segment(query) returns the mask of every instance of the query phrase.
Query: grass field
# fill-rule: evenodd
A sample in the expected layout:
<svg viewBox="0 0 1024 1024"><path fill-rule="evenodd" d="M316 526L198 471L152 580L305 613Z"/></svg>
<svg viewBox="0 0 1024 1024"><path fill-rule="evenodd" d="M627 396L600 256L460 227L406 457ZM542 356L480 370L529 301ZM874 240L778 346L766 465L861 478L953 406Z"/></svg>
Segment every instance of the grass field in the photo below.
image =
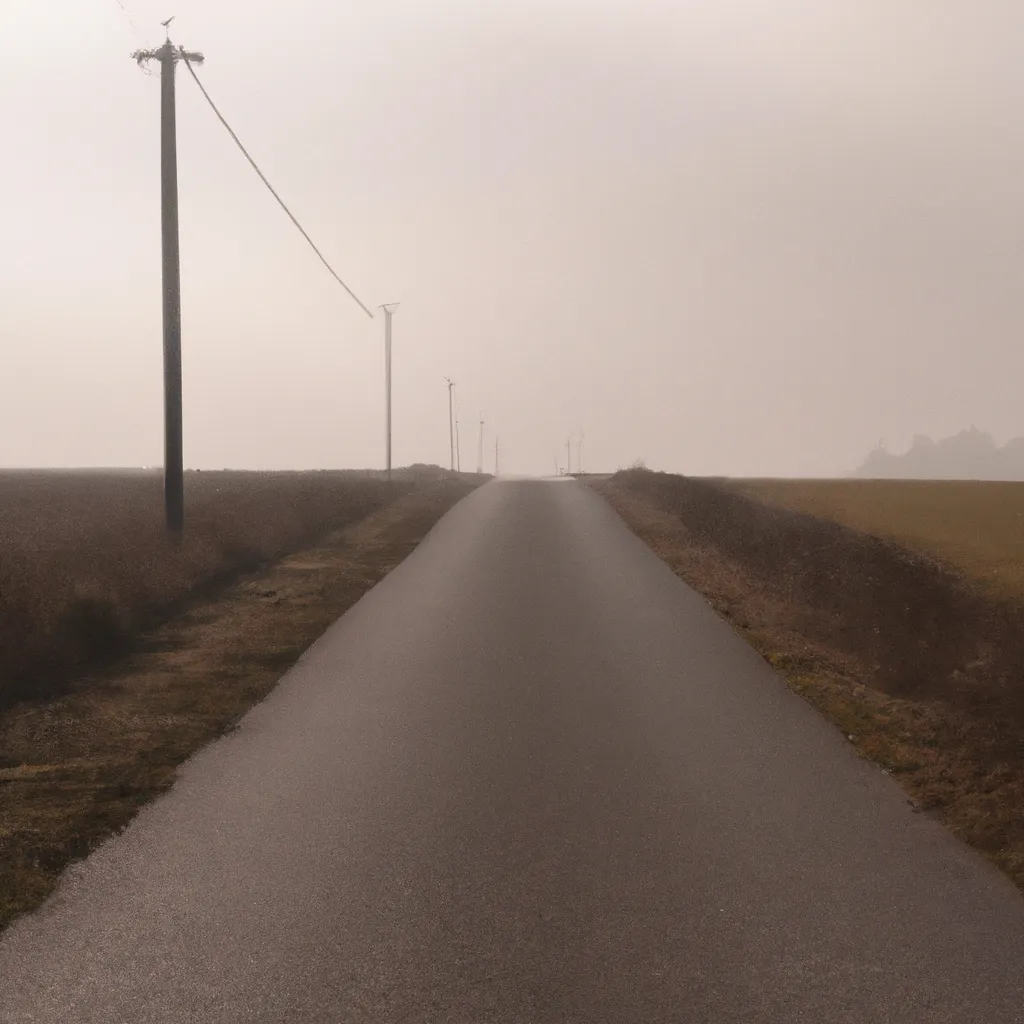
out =
<svg viewBox="0 0 1024 1024"><path fill-rule="evenodd" d="M1024 483L938 481L848 480L731 480L722 482L732 490L787 509L823 517L926 553L965 572L992 592L1024 601Z"/></svg>
<svg viewBox="0 0 1024 1024"><path fill-rule="evenodd" d="M169 542L163 524L161 475L138 472L34 472L0 471L0 705L25 697L59 693L75 670L121 650L136 632L166 617L185 600L236 574L273 560L336 529L361 520L413 486L409 480L390 484L363 474L334 472L284 473L197 472L186 475L187 530L180 547Z"/></svg>

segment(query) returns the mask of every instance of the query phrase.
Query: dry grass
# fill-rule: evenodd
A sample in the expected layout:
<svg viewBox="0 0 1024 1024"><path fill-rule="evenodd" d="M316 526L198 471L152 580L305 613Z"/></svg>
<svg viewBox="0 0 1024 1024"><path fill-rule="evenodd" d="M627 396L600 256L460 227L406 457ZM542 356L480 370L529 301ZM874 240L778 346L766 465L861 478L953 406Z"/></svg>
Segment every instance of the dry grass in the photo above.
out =
<svg viewBox="0 0 1024 1024"><path fill-rule="evenodd" d="M889 541L833 522L762 503L737 492L737 487L662 474L630 471L591 485L609 500L635 532L781 672L792 687L848 735L862 754L899 780L918 809L935 815L960 837L980 850L1024 888L1024 609L1019 602L1001 599L950 568Z"/></svg>
<svg viewBox="0 0 1024 1024"><path fill-rule="evenodd" d="M275 686L280 676L327 627L410 552L448 508L473 488L469 480L451 480L418 485L378 512L265 569L219 589L215 596L193 601L185 611L140 637L129 656L81 678L70 692L44 700L21 702L0 717L0 927L46 899L67 862L83 856L129 821L141 806L174 783L176 769L190 754L229 729Z"/></svg>
<svg viewBox="0 0 1024 1024"><path fill-rule="evenodd" d="M388 484L360 474L191 472L186 479L188 527L183 545L169 542L163 527L162 481L158 473L22 472L0 472L0 707L20 698L59 694L78 669L124 650L133 635L181 607L182 602L242 571L251 570L344 525L358 521L410 489L412 482Z"/></svg>
<svg viewBox="0 0 1024 1024"><path fill-rule="evenodd" d="M734 491L781 507L841 522L846 526L895 541L908 548L924 552L967 573L992 593L1016 599L1024 599L1024 483L994 482L870 480L731 480L722 482Z"/></svg>

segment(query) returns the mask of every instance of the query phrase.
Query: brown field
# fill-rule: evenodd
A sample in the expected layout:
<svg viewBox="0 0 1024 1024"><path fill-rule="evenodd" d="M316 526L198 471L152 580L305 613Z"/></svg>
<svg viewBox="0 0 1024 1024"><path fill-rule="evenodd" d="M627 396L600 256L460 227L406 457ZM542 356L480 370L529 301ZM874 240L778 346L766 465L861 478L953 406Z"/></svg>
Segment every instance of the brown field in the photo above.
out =
<svg viewBox="0 0 1024 1024"><path fill-rule="evenodd" d="M168 540L163 525L161 475L141 472L34 472L0 471L0 707L20 698L59 693L76 670L123 650L134 634L173 613L183 602L201 592L363 518L410 489L411 479L389 484L368 474L333 472L285 473L199 472L186 474L187 528L184 542L177 547Z"/></svg>
<svg viewBox="0 0 1024 1024"><path fill-rule="evenodd" d="M932 814L990 858L1024 889L1024 593L1007 582L1024 576L1024 559L1006 507L1011 498L1024 510L1024 489L1018 485L906 484L899 482L733 482L700 480L644 471L626 471L591 486L606 496L631 527L679 575L699 591L788 680L790 686L838 726L862 754L900 782L917 810ZM1007 569L997 590L991 586L991 566ZM784 506L801 504L834 518L817 517ZM760 500L763 491L773 495L773 503ZM941 550L944 561L928 556Z"/></svg>
<svg viewBox="0 0 1024 1024"><path fill-rule="evenodd" d="M994 594L1024 600L1024 483L994 482L869 480L727 480L722 482L734 491L778 506L832 520L925 553L963 571Z"/></svg>

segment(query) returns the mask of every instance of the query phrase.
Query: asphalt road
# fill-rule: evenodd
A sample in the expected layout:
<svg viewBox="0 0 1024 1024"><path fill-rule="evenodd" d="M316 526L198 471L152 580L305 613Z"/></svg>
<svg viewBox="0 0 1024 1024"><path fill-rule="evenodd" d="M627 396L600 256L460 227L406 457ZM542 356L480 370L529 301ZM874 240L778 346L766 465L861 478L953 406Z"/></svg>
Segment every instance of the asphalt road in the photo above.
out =
<svg viewBox="0 0 1024 1024"><path fill-rule="evenodd" d="M1024 900L998 874L909 805L891 780L864 762L582 485L566 482L492 482L455 508L411 557L332 628L236 732L192 759L175 789L72 873L44 910L19 922L0 943L0 1021L60 1023L407 1022L588 1024L592 1022L886 1022L999 1024L1024 1021Z"/></svg>

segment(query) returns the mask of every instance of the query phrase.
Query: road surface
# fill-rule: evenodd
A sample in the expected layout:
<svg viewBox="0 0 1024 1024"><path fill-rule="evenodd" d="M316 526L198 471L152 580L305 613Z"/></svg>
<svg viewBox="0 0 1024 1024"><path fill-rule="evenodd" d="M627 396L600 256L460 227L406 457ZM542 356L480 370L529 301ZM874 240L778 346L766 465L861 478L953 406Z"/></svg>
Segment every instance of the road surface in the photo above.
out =
<svg viewBox="0 0 1024 1024"><path fill-rule="evenodd" d="M237 731L190 761L175 789L71 874L44 910L21 921L0 942L0 1021L62 1024L450 1022L454 1024L590 1024L594 1022L884 1022L1000 1024L1024 1021L1024 901L1007 882L923 815L914 814L899 789L798 698L583 485L554 482L491 482L456 507L412 556L327 632Z"/></svg>

